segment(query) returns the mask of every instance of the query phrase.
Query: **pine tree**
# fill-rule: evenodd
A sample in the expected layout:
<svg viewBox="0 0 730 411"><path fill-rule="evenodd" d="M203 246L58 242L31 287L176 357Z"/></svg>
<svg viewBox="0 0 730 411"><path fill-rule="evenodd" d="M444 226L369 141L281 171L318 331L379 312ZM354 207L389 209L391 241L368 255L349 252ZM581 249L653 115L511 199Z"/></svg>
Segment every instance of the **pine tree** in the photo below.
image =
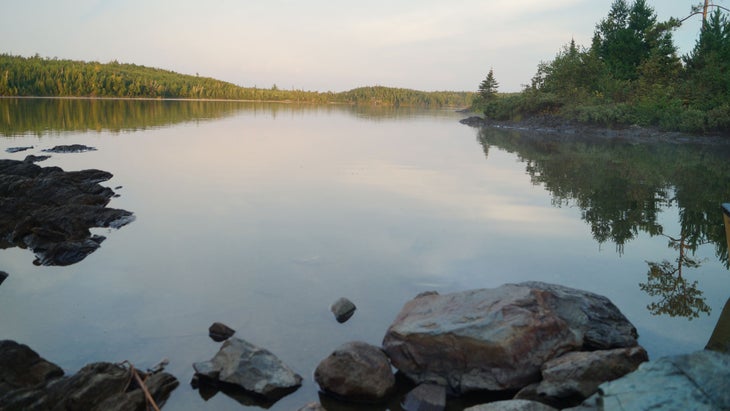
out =
<svg viewBox="0 0 730 411"><path fill-rule="evenodd" d="M479 88L479 93L484 100L489 100L496 96L497 91L499 84L496 80L494 76L493 70L491 67L486 78L480 83Z"/></svg>

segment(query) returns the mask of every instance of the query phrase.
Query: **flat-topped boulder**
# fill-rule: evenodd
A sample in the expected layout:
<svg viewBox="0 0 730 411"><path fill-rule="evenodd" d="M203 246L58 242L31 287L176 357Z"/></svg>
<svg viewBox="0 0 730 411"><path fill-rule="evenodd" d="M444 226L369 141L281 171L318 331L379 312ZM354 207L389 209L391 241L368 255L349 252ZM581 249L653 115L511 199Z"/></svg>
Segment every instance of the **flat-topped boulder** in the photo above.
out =
<svg viewBox="0 0 730 411"><path fill-rule="evenodd" d="M388 330L383 341L383 347L395 367L411 379L420 383L434 383L448 387L453 394L482 390L517 390L541 380L541 369L543 364L568 352L598 350L637 346L637 333L635 328L608 298L596 294L563 286L537 282L526 282L518 284L508 284L492 289L480 289L441 295L437 293L425 293L406 303Z"/></svg>

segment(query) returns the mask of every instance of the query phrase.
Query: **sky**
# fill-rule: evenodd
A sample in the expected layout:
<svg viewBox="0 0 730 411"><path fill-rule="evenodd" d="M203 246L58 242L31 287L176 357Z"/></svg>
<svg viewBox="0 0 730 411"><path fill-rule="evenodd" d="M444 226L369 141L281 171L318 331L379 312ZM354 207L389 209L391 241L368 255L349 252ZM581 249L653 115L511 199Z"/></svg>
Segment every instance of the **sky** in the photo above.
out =
<svg viewBox="0 0 730 411"><path fill-rule="evenodd" d="M572 37L578 45L589 47L596 24L607 15L613 0L295 0L7 0L0 15L0 52L16 55L105 62L113 60L214 78L249 87L331 91L346 91L357 87L377 85L432 91L442 90L474 91L492 68L501 92L519 91L530 82L540 61L550 61ZM686 17L697 0L647 0L662 21L672 17ZM689 53L700 30L701 16L694 16L673 34L680 55ZM716 4L730 8L730 0L716 0Z"/></svg>

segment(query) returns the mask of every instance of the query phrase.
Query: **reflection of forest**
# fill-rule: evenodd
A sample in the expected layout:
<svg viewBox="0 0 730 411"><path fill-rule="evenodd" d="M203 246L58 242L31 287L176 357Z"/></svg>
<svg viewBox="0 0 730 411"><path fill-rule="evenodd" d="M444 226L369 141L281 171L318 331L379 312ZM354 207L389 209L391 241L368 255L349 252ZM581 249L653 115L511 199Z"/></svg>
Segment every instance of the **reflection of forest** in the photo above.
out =
<svg viewBox="0 0 730 411"><path fill-rule="evenodd" d="M613 242L620 254L626 245L641 232L654 236L661 235L669 239L669 246L679 254L675 261L648 262L647 282L641 284L641 289L660 300L647 306L652 313L676 316L697 317L700 312L710 312L695 281L689 283L682 268L697 268L702 262L692 257L700 245L713 244L718 259L728 266L728 252L720 204L730 198L730 144L721 145L678 143L639 142L620 138L562 136L484 128L479 131L478 139L487 155L491 145L516 154L524 163L534 185L542 185L552 194L554 206L573 204L580 208L583 220L590 226L593 236L600 243ZM658 220L660 212L669 207L678 207L680 232L668 234Z"/></svg>
<svg viewBox="0 0 730 411"><path fill-rule="evenodd" d="M69 99L30 99L2 98L0 102L0 135L8 136L24 134L34 134L39 136L69 131L111 131L136 130L173 125L177 123L225 117L234 113L241 108L236 103L218 101L212 102L192 101L156 100Z"/></svg>

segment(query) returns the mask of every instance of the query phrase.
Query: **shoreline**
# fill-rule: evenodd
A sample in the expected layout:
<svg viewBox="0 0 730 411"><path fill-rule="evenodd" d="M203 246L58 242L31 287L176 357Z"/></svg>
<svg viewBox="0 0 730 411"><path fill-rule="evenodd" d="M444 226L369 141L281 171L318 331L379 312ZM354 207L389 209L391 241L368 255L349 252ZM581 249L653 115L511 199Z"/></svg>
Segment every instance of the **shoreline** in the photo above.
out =
<svg viewBox="0 0 730 411"><path fill-rule="evenodd" d="M726 145L730 144L730 136L719 134L694 134L676 131L667 131L634 125L628 126L619 125L611 126L602 126L581 123L550 115L535 116L516 121L499 121L486 118L469 111L460 111L461 114L473 114L459 122L475 128L488 128L517 131L538 134L542 136L548 135L560 138L598 138L614 140L621 140L633 143L648 143L657 142L681 144L697 144Z"/></svg>

